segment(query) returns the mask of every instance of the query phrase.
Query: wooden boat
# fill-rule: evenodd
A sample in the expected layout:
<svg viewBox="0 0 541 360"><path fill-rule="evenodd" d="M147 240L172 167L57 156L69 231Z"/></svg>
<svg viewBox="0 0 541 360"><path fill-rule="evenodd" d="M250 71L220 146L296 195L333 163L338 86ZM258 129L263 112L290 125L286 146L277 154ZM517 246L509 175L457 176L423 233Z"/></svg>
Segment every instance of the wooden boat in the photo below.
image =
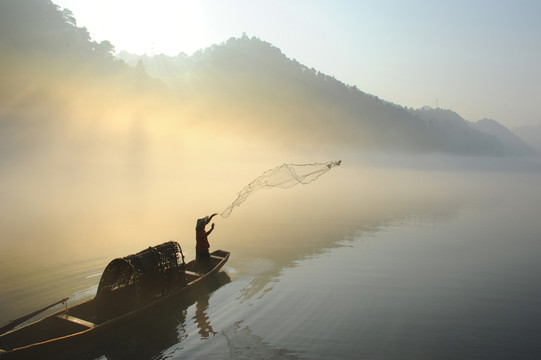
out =
<svg viewBox="0 0 541 360"><path fill-rule="evenodd" d="M0 359L9 358L43 358L57 354L62 354L71 349L80 349L105 337L113 330L150 311L170 301L177 301L183 297L187 296L207 279L218 272L228 260L230 253L223 250L217 250L211 253L210 260L203 262L192 261L185 263L181 247L175 242L168 242L123 258L114 259L104 270L95 297L52 314L40 320L0 335Z"/></svg>

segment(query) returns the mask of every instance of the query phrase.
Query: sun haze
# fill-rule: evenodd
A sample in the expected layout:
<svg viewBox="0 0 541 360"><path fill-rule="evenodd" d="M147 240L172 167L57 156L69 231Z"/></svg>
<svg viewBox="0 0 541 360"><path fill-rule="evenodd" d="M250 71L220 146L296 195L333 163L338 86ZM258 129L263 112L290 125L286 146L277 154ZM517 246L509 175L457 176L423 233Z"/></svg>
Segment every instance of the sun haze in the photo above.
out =
<svg viewBox="0 0 541 360"><path fill-rule="evenodd" d="M207 0L195 1L115 1L55 0L56 4L72 10L80 26L86 26L94 40L110 40L116 49L136 53L177 55L182 52L188 54L246 33L271 43L279 48L289 57L369 93L398 104L417 108L427 105L456 111L472 122L486 117L497 120L509 127L541 124L541 113L535 104L541 96L541 71L538 65L541 61L541 51L538 45L541 26L537 19L541 11L541 3L525 1L472 2L468 1L438 2L424 0L367 2L363 1L286 1L256 2L244 0L224 1Z"/></svg>
<svg viewBox="0 0 541 360"><path fill-rule="evenodd" d="M93 38L101 40L109 40L120 49L139 54L148 53L146 54L161 53L175 55L181 52L191 53L206 46L210 46L217 37L211 25L205 15L202 3L198 1L175 1L159 0L150 2L140 1L126 1L122 0L113 2L100 0L91 2L74 0L60 1L55 3L73 12L79 26L87 26Z"/></svg>

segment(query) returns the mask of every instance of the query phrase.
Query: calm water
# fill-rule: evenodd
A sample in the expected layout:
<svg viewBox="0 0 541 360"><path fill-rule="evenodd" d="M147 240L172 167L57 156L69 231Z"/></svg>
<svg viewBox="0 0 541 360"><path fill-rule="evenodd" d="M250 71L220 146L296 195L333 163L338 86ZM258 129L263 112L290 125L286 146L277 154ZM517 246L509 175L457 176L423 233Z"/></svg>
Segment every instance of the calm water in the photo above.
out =
<svg viewBox="0 0 541 360"><path fill-rule="evenodd" d="M257 193L227 219L216 219L216 231L211 236L211 247L231 250L232 256L220 279L197 297L164 309L149 319L142 319L139 327L115 336L111 344L99 345L88 358L113 359L518 359L537 359L541 357L539 338L541 331L541 284L539 255L541 251L541 174L534 172L527 173L488 171L437 171L393 169L383 167L357 168L343 167L306 187ZM109 260L175 238L182 244L188 259L193 257L192 226L167 217L154 228L137 228L137 223L146 223L137 217L130 225L141 233L140 237L131 234L133 241L119 236L119 240L88 240L89 227L76 238L77 232L57 233L58 242L42 224L46 238L26 239L27 230L4 226L1 253L2 281L0 323L70 295L73 302L93 296L101 272ZM187 228L173 233L174 226ZM187 214L195 220L199 214ZM105 236L97 227L95 233Z"/></svg>

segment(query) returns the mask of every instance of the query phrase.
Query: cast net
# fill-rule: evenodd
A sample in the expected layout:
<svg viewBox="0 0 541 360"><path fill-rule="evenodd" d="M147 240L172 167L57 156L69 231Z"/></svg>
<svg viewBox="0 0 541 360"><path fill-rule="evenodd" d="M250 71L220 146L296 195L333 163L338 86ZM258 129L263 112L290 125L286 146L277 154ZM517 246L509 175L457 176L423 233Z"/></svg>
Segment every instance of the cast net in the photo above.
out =
<svg viewBox="0 0 541 360"><path fill-rule="evenodd" d="M342 161L332 161L324 163L298 164L284 164L275 168L266 171L250 183L239 192L237 198L220 214L224 218L228 218L235 207L239 207L250 196L255 192L260 190L274 188L281 188L285 189L293 187L299 184L305 185L314 181L334 167L340 165Z"/></svg>

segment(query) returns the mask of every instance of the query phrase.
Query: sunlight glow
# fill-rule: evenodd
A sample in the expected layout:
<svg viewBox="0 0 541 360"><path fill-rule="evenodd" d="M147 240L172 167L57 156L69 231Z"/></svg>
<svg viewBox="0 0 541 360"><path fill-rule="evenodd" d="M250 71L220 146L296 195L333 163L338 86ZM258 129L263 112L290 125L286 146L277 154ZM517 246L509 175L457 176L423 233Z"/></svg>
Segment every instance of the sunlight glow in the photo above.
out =
<svg viewBox="0 0 541 360"><path fill-rule="evenodd" d="M211 44L209 39L212 31L209 25L205 20L202 10L197 1L184 1L180 2L175 2L167 7L160 6L160 2L152 3L152 7L148 6L138 6L134 9L138 13L129 18L128 28L137 30L136 36L131 36L132 43L129 46L135 49L139 48L137 52L144 52L151 48L151 54L165 53L172 54L182 43L182 48L189 53L191 53L201 48L201 44ZM144 26L138 23L140 19L147 19Z"/></svg>
<svg viewBox="0 0 541 360"><path fill-rule="evenodd" d="M113 2L101 0L95 0L93 6L83 6L83 0L59 0L54 2L64 8L70 9L81 26L93 23L91 19L100 18L100 26L89 28L92 38L98 41L107 40L114 44L123 44L117 50L125 50L133 53L154 55L162 53L176 56L181 48L184 53L190 54L199 49L212 45L214 32L210 23L204 16L203 2L194 0L180 1L157 0L152 2L119 0ZM118 14L123 14L120 18Z"/></svg>
<svg viewBox="0 0 541 360"><path fill-rule="evenodd" d="M500 2L495 6L487 6L482 2L455 1L451 2L437 2L424 0L371 2L346 0L334 1L278 1L258 2L247 0L157 0L153 1L101 0L52 0L55 4L72 11L78 25L86 27L94 41L109 40L118 52L153 55L162 54L173 56L183 53L190 55L197 51L242 35L255 36L274 45L290 58L371 94L400 105L418 108L427 105L433 106L437 97L442 108L451 108L470 121L489 118L511 125L539 123L539 111L535 104L540 93L538 65L540 56L538 44L540 2L531 1L518 6L511 2Z"/></svg>

